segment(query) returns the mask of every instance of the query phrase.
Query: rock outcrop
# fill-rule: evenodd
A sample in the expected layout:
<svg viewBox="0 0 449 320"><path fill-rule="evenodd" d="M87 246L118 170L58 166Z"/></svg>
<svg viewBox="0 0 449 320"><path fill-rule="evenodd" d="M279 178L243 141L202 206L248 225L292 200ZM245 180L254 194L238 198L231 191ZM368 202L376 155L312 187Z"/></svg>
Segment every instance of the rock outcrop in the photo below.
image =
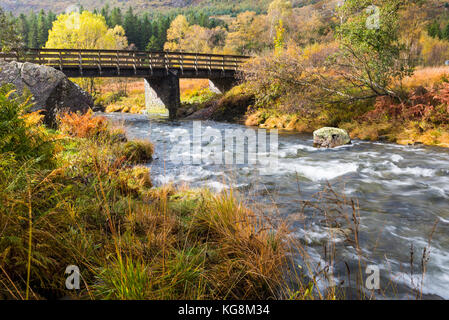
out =
<svg viewBox="0 0 449 320"><path fill-rule="evenodd" d="M45 116L44 121L48 126L54 126L56 121L56 116L60 111L85 112L90 108L94 108L94 103L92 97L78 86L69 80L62 72L50 67L28 63L6 62L0 60L0 84L12 83L19 94L26 92L30 92L33 96L32 100L33 106L31 111L35 111L42 110Z"/></svg>
<svg viewBox="0 0 449 320"><path fill-rule="evenodd" d="M351 144L351 140L349 135L346 130L337 128L326 127L318 130L313 133L314 139L314 147L321 148L333 148L344 145Z"/></svg>

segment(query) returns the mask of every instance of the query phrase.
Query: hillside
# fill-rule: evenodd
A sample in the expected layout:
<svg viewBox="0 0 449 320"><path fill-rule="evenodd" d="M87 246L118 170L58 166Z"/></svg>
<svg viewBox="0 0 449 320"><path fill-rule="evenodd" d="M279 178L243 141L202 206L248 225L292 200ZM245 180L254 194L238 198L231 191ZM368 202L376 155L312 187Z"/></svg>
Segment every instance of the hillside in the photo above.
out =
<svg viewBox="0 0 449 320"><path fill-rule="evenodd" d="M224 8L237 9L240 7L243 9L247 8L249 9L265 7L269 1L265 0L214 0L108 0L79 0L78 3L84 7L91 10L100 8L108 3L112 7L117 7L126 8L130 5L137 10L164 10L178 8L185 8L193 6L208 6L218 8ZM36 11L43 9L47 11L51 10L58 13L63 12L70 6L77 2L70 0L2 0L0 4L5 10L16 13L27 12L31 10ZM294 1L297 2L311 2L309 1Z"/></svg>
<svg viewBox="0 0 449 320"><path fill-rule="evenodd" d="M78 3L88 9L100 8L108 2L111 6L124 7L129 5L141 9L145 9L169 7L175 8L176 7L185 7L195 3L203 2L200 0L166 0L162 1L154 0L112 0L108 1L102 0L80 0ZM58 0L54 1L50 0L4 0L0 2L4 9L15 12L22 12L32 10L37 11L41 9L47 10L52 10L59 13L65 11L70 6L77 2L73 1L69 0Z"/></svg>
<svg viewBox="0 0 449 320"><path fill-rule="evenodd" d="M130 6L137 10L141 10L146 11L151 10L164 11L174 9L180 9L192 7L205 7L218 13L231 12L238 12L250 10L257 11L264 11L272 0L77 0L79 1L68 0L1 0L0 4L5 10L10 11L16 14L22 13L26 13L32 10L36 12L42 9L46 11L52 10L57 13L64 12L70 6L77 3L90 10L101 8L107 4L111 7L115 7L126 8ZM320 2L319 0L292 0L293 7L301 7Z"/></svg>

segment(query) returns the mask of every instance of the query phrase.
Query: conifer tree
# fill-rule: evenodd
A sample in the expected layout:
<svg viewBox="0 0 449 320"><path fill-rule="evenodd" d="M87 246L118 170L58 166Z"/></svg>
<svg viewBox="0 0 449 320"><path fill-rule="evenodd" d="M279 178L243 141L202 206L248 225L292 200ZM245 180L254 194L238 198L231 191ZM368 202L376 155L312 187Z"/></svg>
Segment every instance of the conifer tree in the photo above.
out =
<svg viewBox="0 0 449 320"><path fill-rule="evenodd" d="M37 45L39 48L45 45L46 42L48 37L48 33L46 15L43 9L39 13L37 20Z"/></svg>
<svg viewBox="0 0 449 320"><path fill-rule="evenodd" d="M123 25L122 18L122 14L120 8L115 7L112 11L111 13L110 20L110 27L114 27L118 25L121 26Z"/></svg>
<svg viewBox="0 0 449 320"><path fill-rule="evenodd" d="M48 31L52 29L53 23L57 18L56 14L51 11L49 11L47 15L47 20L46 24L47 32L47 39L48 37Z"/></svg>
<svg viewBox="0 0 449 320"><path fill-rule="evenodd" d="M110 15L109 10L110 12L110 9L109 4L106 4L101 10L101 15L105 18L106 22L109 27L113 27L115 26L111 26Z"/></svg>
<svg viewBox="0 0 449 320"><path fill-rule="evenodd" d="M439 25L438 21L434 20L429 26L428 29L428 33L431 37L436 38L442 39L442 32L440 28L440 23Z"/></svg>
<svg viewBox="0 0 449 320"><path fill-rule="evenodd" d="M449 41L449 21L448 23L444 29L443 32L443 37L444 39Z"/></svg>
<svg viewBox="0 0 449 320"><path fill-rule="evenodd" d="M17 32L16 26L10 17L5 14L0 6L0 51L6 51L11 48L19 46L21 41L20 37Z"/></svg>
<svg viewBox="0 0 449 320"><path fill-rule="evenodd" d="M38 46L38 36L37 17L35 13L31 12L28 17L29 35L27 45L30 48L37 48Z"/></svg>
<svg viewBox="0 0 449 320"><path fill-rule="evenodd" d="M22 38L23 43L27 44L28 43L29 31L28 23L25 14L24 15L23 13L19 15L18 22L18 31Z"/></svg>
<svg viewBox="0 0 449 320"><path fill-rule="evenodd" d="M132 7L129 7L126 13L125 13L123 25L124 29L125 29L126 35L130 44L133 43L138 46L138 39L136 21L137 19L133 12Z"/></svg>

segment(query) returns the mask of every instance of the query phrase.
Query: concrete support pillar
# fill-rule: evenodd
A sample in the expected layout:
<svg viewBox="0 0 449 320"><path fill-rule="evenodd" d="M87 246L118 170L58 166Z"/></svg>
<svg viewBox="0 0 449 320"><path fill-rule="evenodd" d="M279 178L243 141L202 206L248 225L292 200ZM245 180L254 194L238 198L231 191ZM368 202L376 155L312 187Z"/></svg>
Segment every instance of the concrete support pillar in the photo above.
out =
<svg viewBox="0 0 449 320"><path fill-rule="evenodd" d="M213 79L209 80L209 86L211 91L218 94L223 94L233 88L233 87L236 83L235 79L231 78L222 78L218 79Z"/></svg>
<svg viewBox="0 0 449 320"><path fill-rule="evenodd" d="M146 108L148 109L152 107L164 107L169 110L169 118L172 119L176 118L177 111L180 105L180 91L179 78L175 73L171 73L165 77L157 78L153 78L145 79L145 100Z"/></svg>

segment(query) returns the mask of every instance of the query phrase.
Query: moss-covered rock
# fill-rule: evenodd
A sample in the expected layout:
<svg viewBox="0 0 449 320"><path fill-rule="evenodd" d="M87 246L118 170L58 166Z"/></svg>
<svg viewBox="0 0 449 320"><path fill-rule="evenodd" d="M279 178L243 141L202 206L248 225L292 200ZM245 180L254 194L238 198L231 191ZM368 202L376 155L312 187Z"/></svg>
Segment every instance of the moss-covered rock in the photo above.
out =
<svg viewBox="0 0 449 320"><path fill-rule="evenodd" d="M325 127L317 130L313 133L314 139L314 146L320 148L333 148L339 146L350 144L351 140L349 135L346 130L337 128Z"/></svg>

